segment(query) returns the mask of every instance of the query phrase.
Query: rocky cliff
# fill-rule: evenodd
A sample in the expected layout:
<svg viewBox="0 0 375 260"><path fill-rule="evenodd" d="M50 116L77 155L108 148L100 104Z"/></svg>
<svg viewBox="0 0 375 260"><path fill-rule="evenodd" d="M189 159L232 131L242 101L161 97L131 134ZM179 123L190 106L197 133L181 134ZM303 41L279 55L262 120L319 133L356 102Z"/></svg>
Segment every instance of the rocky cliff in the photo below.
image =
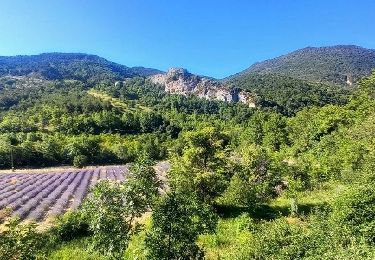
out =
<svg viewBox="0 0 375 260"><path fill-rule="evenodd" d="M178 94L187 95L191 94L203 98L210 100L217 100L229 102L241 102L250 106L251 107L255 107L255 97L252 93L230 87L220 82L204 77L199 76L189 73L186 69L178 68L170 68L166 74L158 74L150 77L150 80L154 83L163 85L165 87L165 91L174 94Z"/></svg>

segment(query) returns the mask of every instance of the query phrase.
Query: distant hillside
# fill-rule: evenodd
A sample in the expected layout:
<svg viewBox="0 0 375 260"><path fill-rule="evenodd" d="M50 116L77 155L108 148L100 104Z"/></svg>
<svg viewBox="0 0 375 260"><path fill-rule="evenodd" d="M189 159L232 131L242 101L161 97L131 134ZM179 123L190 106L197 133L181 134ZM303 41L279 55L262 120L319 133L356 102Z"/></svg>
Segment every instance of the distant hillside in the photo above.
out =
<svg viewBox="0 0 375 260"><path fill-rule="evenodd" d="M278 74L308 81L339 85L351 85L361 78L370 74L375 67L375 50L351 45L339 45L330 47L307 47L279 57L261 62L256 63L247 69L225 80L228 80L252 73L269 74Z"/></svg>
<svg viewBox="0 0 375 260"><path fill-rule="evenodd" d="M31 76L40 77L48 80L71 79L92 82L104 80L122 80L126 78L137 76L148 76L161 73L161 71L154 69L139 67L132 68L112 62L98 56L79 53L45 53L40 55L0 57L0 77L5 76Z"/></svg>
<svg viewBox="0 0 375 260"><path fill-rule="evenodd" d="M258 97L257 103L261 106L266 107L273 107L283 114L293 114L305 107L316 106L323 106L327 104L344 104L351 92L351 89L339 87L339 86L311 82L278 74L267 74L249 73L247 74L239 75L228 80L226 83L233 88L237 88L250 91Z"/></svg>

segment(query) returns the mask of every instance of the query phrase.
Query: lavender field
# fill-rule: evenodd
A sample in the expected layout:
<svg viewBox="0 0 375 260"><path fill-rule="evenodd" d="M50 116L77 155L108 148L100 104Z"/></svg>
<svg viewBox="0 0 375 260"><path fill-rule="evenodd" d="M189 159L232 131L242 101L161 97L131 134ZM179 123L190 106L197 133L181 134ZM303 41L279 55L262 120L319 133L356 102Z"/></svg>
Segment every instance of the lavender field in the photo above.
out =
<svg viewBox="0 0 375 260"><path fill-rule="evenodd" d="M0 174L0 211L10 211L12 216L17 216L23 219L32 219L38 221L42 221L50 217L54 217L62 214L69 210L73 210L79 207L87 193L89 188L99 180L107 179L117 181L123 181L127 175L128 169L124 166L113 166L111 167L104 167L92 169L74 170L57 173L35 173L31 174L25 173L14 173Z"/></svg>

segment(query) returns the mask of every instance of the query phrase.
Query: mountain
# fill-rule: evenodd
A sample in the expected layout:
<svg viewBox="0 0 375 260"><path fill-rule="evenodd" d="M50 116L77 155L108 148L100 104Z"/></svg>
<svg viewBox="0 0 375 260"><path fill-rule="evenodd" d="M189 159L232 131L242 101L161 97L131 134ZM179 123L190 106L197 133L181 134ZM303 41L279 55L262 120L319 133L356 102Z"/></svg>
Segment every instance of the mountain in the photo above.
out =
<svg viewBox="0 0 375 260"><path fill-rule="evenodd" d="M299 111L305 107L318 106L323 106L327 104L345 104L352 90L338 86L312 82L296 78L294 78L278 74L266 73L262 74L252 73L235 76L228 81L224 82L232 88L246 90L257 96L257 105L264 107L272 107L281 113L291 115Z"/></svg>
<svg viewBox="0 0 375 260"><path fill-rule="evenodd" d="M223 83L207 77L195 75L182 68L170 68L166 74L159 74L151 76L150 79L153 83L162 85L166 92L173 94L190 95L195 95L200 98L204 98L208 100L216 100L230 102L241 102L251 107L255 107L255 96L249 92L235 88L233 88Z"/></svg>
<svg viewBox="0 0 375 260"><path fill-rule="evenodd" d="M256 63L251 66L247 69L226 79L226 81L241 77L250 74L277 74L314 82L324 83L332 85L341 85L339 86L351 85L356 82L362 77L370 75L371 71L375 68L375 49L368 49L352 45L338 45L327 47L307 47L276 58Z"/></svg>
<svg viewBox="0 0 375 260"><path fill-rule="evenodd" d="M44 53L39 55L21 56L0 56L0 77L5 76L31 76L51 80L69 79L90 82L97 82L103 80L123 80L130 77L139 76L148 76L161 73L161 71L154 69L139 67L129 67L112 62L98 56L80 53Z"/></svg>
<svg viewBox="0 0 375 260"><path fill-rule="evenodd" d="M215 100L231 102L241 102L253 107L254 106L272 108L284 114L291 115L308 106L323 106L327 104L344 104L356 84L352 88L347 85L355 82L361 77L370 74L371 69L375 67L375 51L355 46L340 46L314 48L308 47L274 59L254 64L248 69L224 80L220 81L204 76L195 75L184 69L172 68L166 73L155 69L139 67L129 67L112 62L98 56L80 53L46 53L38 55L26 56L0 57L0 89L16 87L31 90L29 86L39 86L51 80L76 80L89 86L105 81L110 84L116 84L133 77L139 76L147 78L152 82L161 85L167 93L179 94L187 96L192 95L209 100ZM8 93L7 98L3 103L9 105L15 102Z"/></svg>

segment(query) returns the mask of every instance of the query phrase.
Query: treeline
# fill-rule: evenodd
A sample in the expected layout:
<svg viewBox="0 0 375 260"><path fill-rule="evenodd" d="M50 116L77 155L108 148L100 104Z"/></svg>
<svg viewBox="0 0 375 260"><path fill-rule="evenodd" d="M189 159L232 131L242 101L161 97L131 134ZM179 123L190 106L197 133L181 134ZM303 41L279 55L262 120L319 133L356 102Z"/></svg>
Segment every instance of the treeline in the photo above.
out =
<svg viewBox="0 0 375 260"><path fill-rule="evenodd" d="M238 76L230 79L228 83L238 88L245 89L257 94L258 98L257 103L264 108L270 108L285 115L293 115L299 111L306 107L311 107L315 106L320 107L329 104L338 104L338 105L346 103L351 92L351 90L343 87L333 86L306 81L276 74L261 74L251 73Z"/></svg>
<svg viewBox="0 0 375 260"><path fill-rule="evenodd" d="M149 69L141 67L131 68L112 62L98 56L81 53L45 53L40 55L22 56L0 57L0 76L35 76L49 80L77 80L89 83L90 84L95 84L100 81L109 81L122 80L126 78L137 76L146 76L158 73L160 71L153 69Z"/></svg>
<svg viewBox="0 0 375 260"><path fill-rule="evenodd" d="M97 87L97 89L108 93L112 96L121 99L132 107L140 104L146 106L151 107L155 110L165 113L196 114L204 114L224 120L236 120L238 123L252 116L253 110L242 104L236 104L227 102L213 101L198 98L194 96L170 95L164 91L164 87L159 85L154 84L143 78L138 77L136 78L128 79L122 86L118 86L102 84Z"/></svg>

